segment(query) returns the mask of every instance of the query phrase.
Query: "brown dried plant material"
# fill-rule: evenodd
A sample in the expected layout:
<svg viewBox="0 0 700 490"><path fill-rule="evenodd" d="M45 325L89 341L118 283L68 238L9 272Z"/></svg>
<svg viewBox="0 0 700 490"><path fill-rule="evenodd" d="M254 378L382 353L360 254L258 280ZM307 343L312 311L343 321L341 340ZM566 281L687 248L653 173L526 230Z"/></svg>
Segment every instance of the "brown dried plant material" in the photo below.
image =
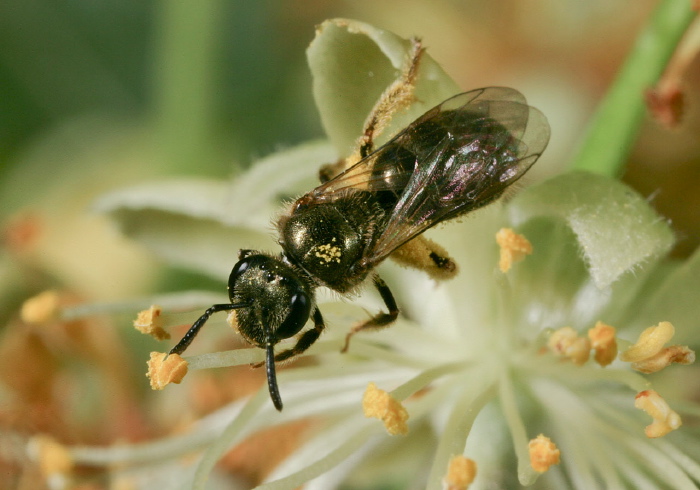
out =
<svg viewBox="0 0 700 490"><path fill-rule="evenodd" d="M682 39L677 45L674 53L655 87L648 89L645 93L647 107L653 117L668 129L673 129L682 123L687 104L684 92L684 84L686 75L697 60L700 52L700 18L696 17L685 33ZM693 7L697 10L698 0L693 0Z"/></svg>

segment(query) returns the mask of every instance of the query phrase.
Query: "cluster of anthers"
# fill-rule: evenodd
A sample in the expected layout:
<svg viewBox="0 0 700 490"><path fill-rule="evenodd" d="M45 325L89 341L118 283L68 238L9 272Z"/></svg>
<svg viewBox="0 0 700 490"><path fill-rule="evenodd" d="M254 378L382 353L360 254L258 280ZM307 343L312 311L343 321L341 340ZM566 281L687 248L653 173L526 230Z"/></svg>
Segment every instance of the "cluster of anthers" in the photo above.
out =
<svg viewBox="0 0 700 490"><path fill-rule="evenodd" d="M668 345L674 335L674 326L666 320L643 331L633 344L618 338L614 327L599 321L583 335L570 327L563 327L549 333L546 348L540 351L541 355L553 355L576 366L590 365L591 354L594 362L603 368L615 362L628 363L631 368L643 374L655 373L672 364L692 364L696 355L688 346ZM406 435L409 431L408 421L409 413L402 403L370 382L361 402L365 416L381 420L390 435ZM649 439L661 437L680 427L682 422L680 417L654 389L644 389L636 394L634 406L646 412L653 420L644 432ZM176 354L168 356L164 353L152 352L148 374L153 389L162 389L170 383L179 383L187 372L187 361ZM526 238L509 229L501 229L495 237L501 251L499 267L504 274L516 263L532 253L532 246ZM539 474L547 472L551 466L560 463L560 450L550 438L542 433L528 442L527 449L531 470ZM466 490L476 477L477 463L464 455L455 455L450 460L443 478L443 487L449 490ZM57 304L55 292L47 292L27 302L22 315L28 320L35 321L57 316ZM139 313L133 325L140 331L162 340L170 335L164 330L160 307L154 306ZM65 457L59 458L61 464L53 462L56 454L66 455L65 451L56 451L51 444L41 443L38 439L34 442L42 447L40 459L55 469L56 465L66 467Z"/></svg>
<svg viewBox="0 0 700 490"><path fill-rule="evenodd" d="M587 337L580 336L572 327L564 327L553 332L549 338L548 349L557 356L570 359L575 365L582 365L588 361L592 349L595 353L594 360L603 367L609 365L616 358L631 365L632 369L645 374L655 373L674 363L690 365L695 359L695 353L687 346L678 345L666 346L673 336L675 329L670 322L664 321L643 331L636 342L618 355L618 345L615 328L598 321L594 327L588 330ZM644 411L653 418L652 424L646 427L645 434L650 438L661 437L680 427L681 418L656 391L649 389L637 393L635 400L635 407Z"/></svg>

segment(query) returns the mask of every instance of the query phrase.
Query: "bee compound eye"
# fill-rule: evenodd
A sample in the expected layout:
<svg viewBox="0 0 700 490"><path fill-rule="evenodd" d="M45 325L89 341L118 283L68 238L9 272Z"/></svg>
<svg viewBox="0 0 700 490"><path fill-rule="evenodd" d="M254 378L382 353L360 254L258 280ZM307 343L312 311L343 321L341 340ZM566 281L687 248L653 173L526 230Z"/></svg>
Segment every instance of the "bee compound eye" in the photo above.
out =
<svg viewBox="0 0 700 490"><path fill-rule="evenodd" d="M232 270L230 275L231 279L239 277L243 273L250 267L250 261L246 259L242 259L235 264Z"/></svg>
<svg viewBox="0 0 700 490"><path fill-rule="evenodd" d="M276 339L283 339L291 337L299 332L304 326L310 315L311 305L311 301L307 293L300 289L291 295L289 306L289 312L285 320L278 328L275 333Z"/></svg>

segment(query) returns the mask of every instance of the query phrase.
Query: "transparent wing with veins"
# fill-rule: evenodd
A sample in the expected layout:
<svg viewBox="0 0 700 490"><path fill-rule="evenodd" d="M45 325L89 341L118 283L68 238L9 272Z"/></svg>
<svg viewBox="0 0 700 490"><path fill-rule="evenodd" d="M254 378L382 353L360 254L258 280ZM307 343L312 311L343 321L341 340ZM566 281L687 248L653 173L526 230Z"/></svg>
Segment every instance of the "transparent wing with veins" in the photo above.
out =
<svg viewBox="0 0 700 490"><path fill-rule="evenodd" d="M550 132L546 119L538 110L527 105L524 97L514 89L492 87L463 93L451 98L427 112L387 143L347 170L309 193L307 197L316 203L332 202L340 196L358 190L373 193L386 208L386 218L362 261L369 267L380 262L400 246L436 224L469 212L495 200L533 165L547 145Z"/></svg>

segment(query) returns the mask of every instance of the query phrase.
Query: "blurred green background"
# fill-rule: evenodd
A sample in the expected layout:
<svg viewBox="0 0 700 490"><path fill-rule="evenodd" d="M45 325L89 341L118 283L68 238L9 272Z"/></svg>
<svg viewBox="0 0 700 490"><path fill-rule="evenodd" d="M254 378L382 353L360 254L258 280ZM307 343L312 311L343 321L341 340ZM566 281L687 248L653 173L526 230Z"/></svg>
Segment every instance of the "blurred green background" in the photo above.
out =
<svg viewBox="0 0 700 490"><path fill-rule="evenodd" d="M91 299L114 299L156 289L177 289L191 285L192 278L183 274L155 274L160 265L142 249L121 239L100 217L89 213L90 204L102 191L177 174L227 178L261 156L323 134L311 96L311 81L305 61L305 48L314 36L314 26L329 17L353 17L404 36L421 35L430 53L465 90L488 85L514 85L548 116L553 128L550 148L531 173L531 182L564 169L598 100L602 97L656 1L499 0L495 1L419 0L375 2L366 0L258 1L90 1L0 0L0 209L3 243L0 261L0 305L5 317L29 294L58 284ZM686 254L698 244L699 178L698 111L691 109L682 128L672 133L649 121L625 177L646 195L653 195L661 212L672 218L681 239L678 253ZM698 68L688 74L690 87L698 86ZM232 262L240 245L232 244Z"/></svg>
<svg viewBox="0 0 700 490"><path fill-rule="evenodd" d="M90 340L82 345L69 335L77 325L26 326L17 313L25 299L47 289L59 289L67 303L112 301L189 288L209 288L225 295L224 286L198 275L166 266L142 247L121 237L104 217L91 212L91 205L102 193L133 184L181 176L229 179L260 157L324 134L314 104L305 52L319 22L332 17L354 18L405 36L420 35L428 51L465 90L492 85L514 86L549 117L553 135L546 153L523 180L535 182L566 169L592 115L657 2L653 0L311 0L303 2L276 0L241 1L103 0L0 0L0 397L14 401L0 408L0 427L27 434L48 433L67 443L109 444L118 439L141 440L171 431L157 408L161 393L144 403L146 383L143 372L149 341L129 327L133 315L85 320L78 332ZM661 214L669 218L679 238L674 254L686 257L700 241L700 66L696 57L682 77L688 103L682 125L672 131L647 118L623 178L652 201ZM231 262L220 266L228 273L244 243L231 243ZM192 382L189 404L208 400ZM7 467L18 476L25 471L11 457ZM209 396L234 385L226 379ZM238 383L251 377L248 369Z"/></svg>

